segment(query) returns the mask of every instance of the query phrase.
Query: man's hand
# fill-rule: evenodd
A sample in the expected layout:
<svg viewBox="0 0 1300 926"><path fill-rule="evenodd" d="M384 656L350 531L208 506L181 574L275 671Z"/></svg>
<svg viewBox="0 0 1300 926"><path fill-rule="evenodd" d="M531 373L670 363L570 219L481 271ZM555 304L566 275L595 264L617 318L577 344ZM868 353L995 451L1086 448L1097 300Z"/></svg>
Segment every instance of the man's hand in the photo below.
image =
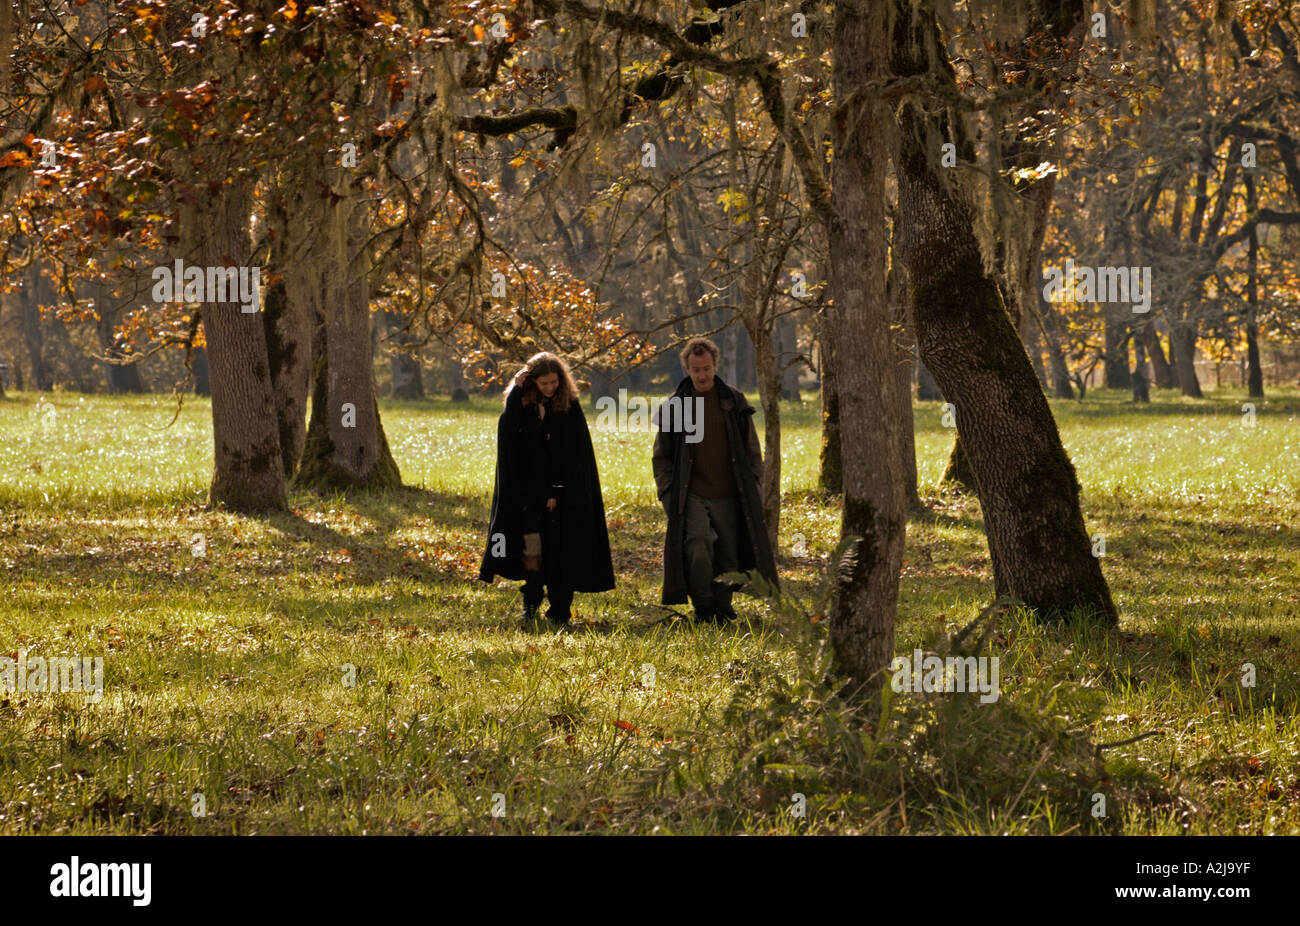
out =
<svg viewBox="0 0 1300 926"><path fill-rule="evenodd" d="M556 498L548 498L546 505L548 511L554 511L556 508L558 503Z"/></svg>

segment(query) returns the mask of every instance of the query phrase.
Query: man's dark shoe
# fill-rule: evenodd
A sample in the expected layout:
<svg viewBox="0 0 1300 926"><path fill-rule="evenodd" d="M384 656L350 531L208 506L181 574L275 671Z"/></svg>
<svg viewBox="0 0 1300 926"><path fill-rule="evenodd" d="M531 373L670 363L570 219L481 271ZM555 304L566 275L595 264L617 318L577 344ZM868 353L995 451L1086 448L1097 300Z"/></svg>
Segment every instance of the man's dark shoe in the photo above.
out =
<svg viewBox="0 0 1300 926"><path fill-rule="evenodd" d="M522 619L524 624L529 625L533 624L537 621L539 608L539 604L532 604L526 601L523 603L523 614Z"/></svg>
<svg viewBox="0 0 1300 926"><path fill-rule="evenodd" d="M693 621L696 623L709 623L716 620L716 612L711 608L696 608L693 615Z"/></svg>
<svg viewBox="0 0 1300 926"><path fill-rule="evenodd" d="M557 625L570 625L571 621L571 613L567 612L561 614L557 614L552 610L548 609L546 616L548 620Z"/></svg>
<svg viewBox="0 0 1300 926"><path fill-rule="evenodd" d="M716 611L715 619L718 624L728 624L738 620L738 616L734 609L730 607L720 608Z"/></svg>

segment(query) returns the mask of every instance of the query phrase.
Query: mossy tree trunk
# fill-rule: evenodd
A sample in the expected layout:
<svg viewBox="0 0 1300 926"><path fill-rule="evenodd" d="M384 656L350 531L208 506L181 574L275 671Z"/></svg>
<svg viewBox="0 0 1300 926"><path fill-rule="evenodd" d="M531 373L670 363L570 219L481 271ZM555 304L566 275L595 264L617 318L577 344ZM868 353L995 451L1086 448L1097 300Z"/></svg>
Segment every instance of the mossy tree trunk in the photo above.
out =
<svg viewBox="0 0 1300 926"><path fill-rule="evenodd" d="M365 251L367 206L348 174L340 173L339 190L323 206L326 218L320 234L325 253L319 255L321 272L314 310L312 411L295 485L320 491L347 491L401 486L400 473L390 451L379 415L371 356L368 256Z"/></svg>
<svg viewBox="0 0 1300 926"><path fill-rule="evenodd" d="M959 437L977 484L986 527L997 595L1015 596L1044 617L1063 616L1073 608L1094 612L1112 624L1118 617L1098 559L1094 557L1080 506L1080 486L1050 410L994 280L985 271L968 203L941 172L937 154L948 133L916 100L904 100L898 109L899 147L896 161L902 222L899 251L908 268L913 292L913 311L921 357L955 408ZM954 76L939 37L934 10L930 3L894 0L896 31L892 45L895 74L904 78L929 73L954 87Z"/></svg>
<svg viewBox="0 0 1300 926"><path fill-rule="evenodd" d="M842 490L842 477L840 415L835 368L834 338L829 336L829 325L823 314L819 319L819 348L821 375L820 400L821 422L821 442L819 454L819 487L822 492L829 495L839 494Z"/></svg>
<svg viewBox="0 0 1300 926"><path fill-rule="evenodd" d="M781 420L780 405L781 379L772 327L759 324L749 331L755 345L755 360L760 402L764 417L763 479L760 487L766 528L770 544L774 552L779 552L778 541L781 503L780 490L781 468Z"/></svg>
<svg viewBox="0 0 1300 926"><path fill-rule="evenodd" d="M203 316L211 381L214 449L214 472L208 503L246 512L284 509L288 504L263 323L258 313L244 313L235 293L234 301L204 303ZM198 251L199 266L225 266L228 260L241 268L251 264L251 243L248 235L248 190L238 178L222 186L210 202L189 208L183 227L200 236Z"/></svg>
<svg viewBox="0 0 1300 926"><path fill-rule="evenodd" d="M830 314L831 334L840 363L835 367L843 426L841 433L843 464L842 537L860 537L853 566L841 576L829 627L837 670L864 694L879 687L882 673L893 657L899 580L905 539L906 517L900 467L900 420L886 284L887 243L879 231L885 227L884 183L888 152L882 141L887 115L878 93L870 90L884 78L888 55L888 27L874 0L842 0L835 5L832 31L834 88L832 190L830 209L822 215L828 230L834 307Z"/></svg>
<svg viewBox="0 0 1300 926"><path fill-rule="evenodd" d="M314 289L304 284L290 253L290 216L283 196L277 192L270 202L269 217L272 229L269 270L281 278L266 287L263 316L269 366L276 402L276 422L280 437L283 470L287 479L294 478L305 443L307 404L311 373L310 304Z"/></svg>
<svg viewBox="0 0 1300 926"><path fill-rule="evenodd" d="M890 266L886 285L890 309L896 360L894 365L898 403L900 450L900 469L903 481L904 502L909 509L916 510L922 507L918 489L913 408L911 398L911 373L915 360L915 341L908 309L910 298L905 269L898 260Z"/></svg>
<svg viewBox="0 0 1300 926"><path fill-rule="evenodd" d="M957 486L969 492L979 494L974 475L971 469L968 457L964 451L959 432L950 451L949 458L940 480L941 485Z"/></svg>

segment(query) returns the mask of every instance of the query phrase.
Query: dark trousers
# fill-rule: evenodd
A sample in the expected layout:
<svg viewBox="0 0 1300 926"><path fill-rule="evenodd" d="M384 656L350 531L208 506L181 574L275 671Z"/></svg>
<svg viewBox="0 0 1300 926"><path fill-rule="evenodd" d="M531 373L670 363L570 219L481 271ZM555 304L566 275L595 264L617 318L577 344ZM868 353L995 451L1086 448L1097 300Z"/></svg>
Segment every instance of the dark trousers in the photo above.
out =
<svg viewBox="0 0 1300 926"><path fill-rule="evenodd" d="M545 512L540 530L542 553L540 570L525 570L525 581L522 591L525 604L530 607L539 607L544 596L549 604L548 617L559 618L569 618L574 593L563 578L563 554L558 542L559 536L559 512Z"/></svg>
<svg viewBox="0 0 1300 926"><path fill-rule="evenodd" d="M702 614L730 614L733 588L729 583L717 581L716 576L739 569L738 547L740 535L740 520L739 501L736 497L709 498L688 494L686 501L684 551L688 594L696 611Z"/></svg>

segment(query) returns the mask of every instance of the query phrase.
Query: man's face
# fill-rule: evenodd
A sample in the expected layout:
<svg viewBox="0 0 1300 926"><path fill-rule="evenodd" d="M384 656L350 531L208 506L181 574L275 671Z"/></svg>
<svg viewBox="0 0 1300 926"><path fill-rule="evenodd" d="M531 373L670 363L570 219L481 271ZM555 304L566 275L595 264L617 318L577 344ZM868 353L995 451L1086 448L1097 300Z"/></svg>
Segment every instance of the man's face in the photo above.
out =
<svg viewBox="0 0 1300 926"><path fill-rule="evenodd" d="M715 363L711 354L706 351L705 352L689 355L687 362L687 371L693 383L695 390L702 393L710 391L714 387Z"/></svg>
<svg viewBox="0 0 1300 926"><path fill-rule="evenodd" d="M548 399L552 397L558 389L559 379L558 375L554 373L549 373L536 378L535 383L542 396Z"/></svg>

